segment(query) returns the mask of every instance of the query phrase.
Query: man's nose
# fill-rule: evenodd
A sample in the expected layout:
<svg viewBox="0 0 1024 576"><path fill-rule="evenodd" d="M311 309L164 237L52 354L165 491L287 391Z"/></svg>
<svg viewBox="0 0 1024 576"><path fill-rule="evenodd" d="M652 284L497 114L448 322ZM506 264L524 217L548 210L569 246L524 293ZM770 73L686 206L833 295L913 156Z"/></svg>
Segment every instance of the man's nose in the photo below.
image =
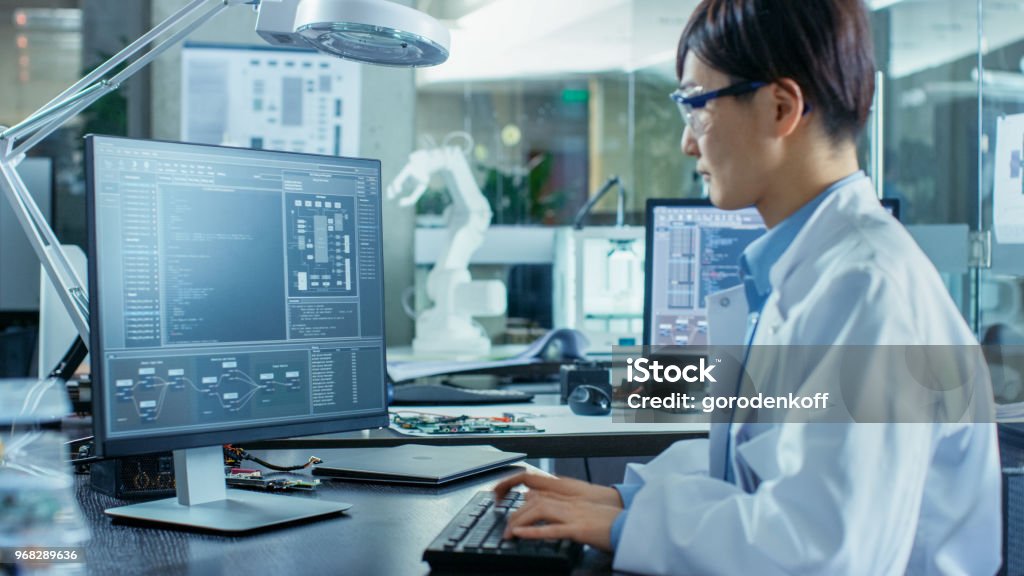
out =
<svg viewBox="0 0 1024 576"><path fill-rule="evenodd" d="M699 146L696 138L691 128L687 124L684 128L681 144L682 152L686 155L696 158L700 156Z"/></svg>

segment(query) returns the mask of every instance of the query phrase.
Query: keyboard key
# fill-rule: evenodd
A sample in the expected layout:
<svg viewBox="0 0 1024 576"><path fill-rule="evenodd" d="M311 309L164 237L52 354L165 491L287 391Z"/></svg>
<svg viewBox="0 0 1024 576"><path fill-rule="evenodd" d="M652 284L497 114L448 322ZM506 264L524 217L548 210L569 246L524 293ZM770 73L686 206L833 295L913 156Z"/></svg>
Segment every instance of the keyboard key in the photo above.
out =
<svg viewBox="0 0 1024 576"><path fill-rule="evenodd" d="M452 520L424 553L424 558L436 569L467 567L482 570L490 568L528 572L535 571L570 571L582 547L568 540L524 540L503 538L508 513L522 505L523 495L519 492L511 492L503 499L496 501L490 492L481 492L476 495Z"/></svg>

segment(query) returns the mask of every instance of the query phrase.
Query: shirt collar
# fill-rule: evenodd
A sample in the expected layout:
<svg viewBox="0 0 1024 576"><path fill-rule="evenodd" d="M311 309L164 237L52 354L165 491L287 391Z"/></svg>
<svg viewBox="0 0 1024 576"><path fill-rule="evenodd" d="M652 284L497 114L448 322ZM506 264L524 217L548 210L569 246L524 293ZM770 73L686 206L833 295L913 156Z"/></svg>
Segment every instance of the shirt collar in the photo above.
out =
<svg viewBox="0 0 1024 576"><path fill-rule="evenodd" d="M863 171L858 171L836 182L766 233L748 245L740 257L740 270L744 280L746 294L750 311L760 311L771 291L769 275L771 269L793 241L821 203L833 192L866 177Z"/></svg>

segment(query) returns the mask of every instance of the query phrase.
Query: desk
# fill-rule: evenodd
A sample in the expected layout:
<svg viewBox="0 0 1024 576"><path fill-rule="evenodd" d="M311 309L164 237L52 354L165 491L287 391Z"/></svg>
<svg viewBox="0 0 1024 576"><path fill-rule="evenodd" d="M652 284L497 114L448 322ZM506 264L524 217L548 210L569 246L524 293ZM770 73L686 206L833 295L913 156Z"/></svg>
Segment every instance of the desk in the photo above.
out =
<svg viewBox="0 0 1024 576"><path fill-rule="evenodd" d="M86 520L92 531L92 540L86 544L87 572L93 574L241 574L259 576L303 574L411 575L425 575L430 567L421 560L422 552L453 516L477 491L488 489L511 472L505 469L439 488L401 487L325 480L315 497L351 502L354 507L344 515L241 537L232 537L112 524L103 509L125 503L97 493L88 488L88 476L78 477L77 492ZM589 549L578 575L609 573L610 557ZM304 460L309 454L297 452L259 453L261 457L284 462ZM305 493L281 497L312 497Z"/></svg>
<svg viewBox="0 0 1024 576"><path fill-rule="evenodd" d="M538 395L533 403L474 406L412 406L392 407L393 411L418 411L447 414L498 415L504 412L537 413L543 416L533 422L546 429L542 434L512 434L411 436L387 429L263 441L246 444L246 448L275 449L305 449L383 447L414 443L446 446L488 444L505 451L526 453L530 458L565 458L639 456L655 456L678 440L707 437L709 427L708 423L614 424L609 417L574 416L568 407L557 404L558 395Z"/></svg>

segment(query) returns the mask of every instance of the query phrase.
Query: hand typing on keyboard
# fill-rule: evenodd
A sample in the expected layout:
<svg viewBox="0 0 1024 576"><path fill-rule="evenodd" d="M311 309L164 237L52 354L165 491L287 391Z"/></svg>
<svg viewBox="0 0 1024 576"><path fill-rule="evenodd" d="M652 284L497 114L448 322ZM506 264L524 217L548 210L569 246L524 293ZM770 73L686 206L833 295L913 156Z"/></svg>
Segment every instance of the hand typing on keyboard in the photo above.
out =
<svg viewBox="0 0 1024 576"><path fill-rule="evenodd" d="M616 490L579 481L532 474L517 474L498 484L494 492L478 492L450 521L424 552L424 559L436 570L471 568L478 571L491 568L528 572L557 570L567 572L572 570L583 544L606 550L610 549L611 526L624 506ZM532 489L527 494L510 491L514 486L524 485Z"/></svg>
<svg viewBox="0 0 1024 576"><path fill-rule="evenodd" d="M506 521L505 538L540 539L568 539L604 550L611 550L611 528L623 505L618 493L614 488L598 486L577 480L525 473L521 473L500 482L495 488L495 497L499 500L504 499L509 490L515 486L524 485L530 488L518 509L510 513Z"/></svg>
<svg viewBox="0 0 1024 576"><path fill-rule="evenodd" d="M528 573L536 572L571 571L582 548L580 544L567 539L504 539L505 524L509 510L514 510L523 504L522 493L507 491L503 499L496 499L493 492L479 492L460 510L424 552L424 558L435 569L442 571L450 569L471 568L477 571L484 571L490 568Z"/></svg>
<svg viewBox="0 0 1024 576"><path fill-rule="evenodd" d="M525 472L521 472L505 479L498 483L494 489L495 494L498 499L503 499L508 491L519 485L530 487L531 493L546 493L557 496L580 499L595 503L622 508L623 504L618 492L614 488L596 485L571 478L561 478L553 476Z"/></svg>

